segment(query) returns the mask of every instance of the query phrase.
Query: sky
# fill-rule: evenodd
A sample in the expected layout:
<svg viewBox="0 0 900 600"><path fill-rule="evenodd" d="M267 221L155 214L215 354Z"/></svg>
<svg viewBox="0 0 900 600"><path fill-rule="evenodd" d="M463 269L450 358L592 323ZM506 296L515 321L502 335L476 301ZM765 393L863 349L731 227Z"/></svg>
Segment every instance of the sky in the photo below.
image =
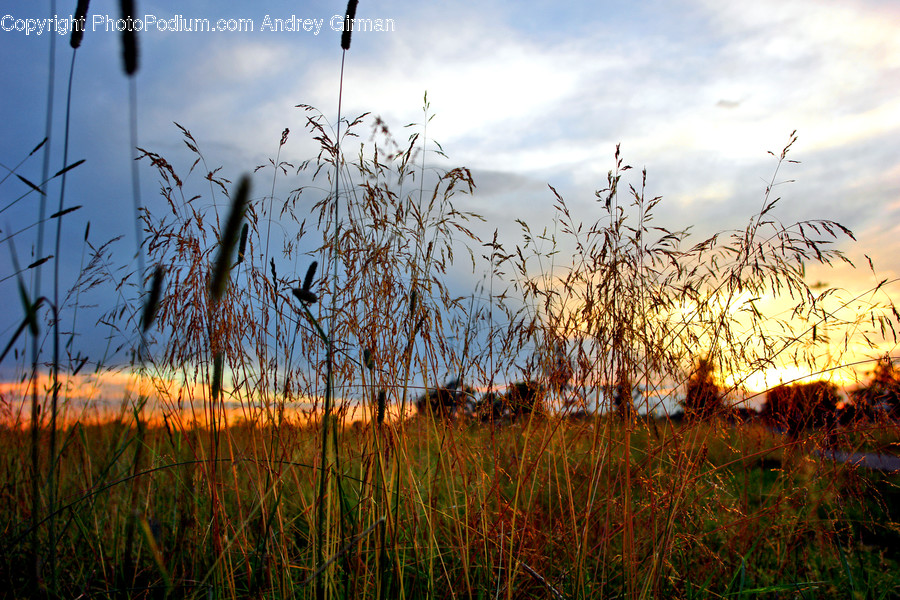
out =
<svg viewBox="0 0 900 600"><path fill-rule="evenodd" d="M459 204L484 216L483 236L497 229L504 240L522 241L514 218L538 224L553 220L552 184L586 222L598 217L593 191L604 188L617 143L627 164L648 171L648 196L663 196L656 221L674 230L691 226L698 236L742 227L759 208L778 154L795 129L799 137L779 178L794 180L780 189L779 219L785 222L815 218L836 220L852 230L860 243L841 242L840 248L860 267L870 256L876 269L813 271L810 277L861 292L900 273L900 3L878 0L760 0L740 3L705 0L558 3L547 0L460 2L360 2L357 18L382 19L387 31L356 31L344 61L342 115L373 113L401 132L404 124L422 121L425 92L435 117L428 125L427 138L439 141L450 165L470 167L478 190ZM341 57L340 32L332 30L332 17L344 15L344 2L227 1L155 2L137 0L137 13L152 25L139 35L140 66L137 77L139 145L184 166L190 160L174 121L191 131L209 162L233 180L275 154L283 129L292 130L281 157L297 164L316 155L299 103L315 106L332 122L336 119ZM66 206L83 205L65 219L60 263L64 285L80 268L86 224L95 242L121 235L122 262L134 248L128 116L129 83L122 72L119 34L105 29L106 17L118 19L116 3L94 3L75 67L69 161L86 160L67 177ZM0 11L0 90L1 238L36 219L38 200L34 193L6 208L29 189L7 173L44 137L51 32L26 32L27 20L72 15L76 3L7 0ZM72 54L68 36L57 35L51 174L61 167L66 83ZM14 277L0 283L0 341L6 344L22 317ZM159 30L174 19L252 20L253 31L188 32ZM32 229L12 237L22 266L35 260L36 231ZM141 162L142 199L149 207L159 206L157 176ZM270 31L263 26L274 19L311 19L321 23L310 31ZM41 155L34 155L15 172L32 181L40 181ZM2 277L14 273L9 250L0 251ZM57 210L58 180L49 185L49 213ZM99 343L87 330L80 334L86 346ZM271 175L261 174L253 182L264 190Z"/></svg>

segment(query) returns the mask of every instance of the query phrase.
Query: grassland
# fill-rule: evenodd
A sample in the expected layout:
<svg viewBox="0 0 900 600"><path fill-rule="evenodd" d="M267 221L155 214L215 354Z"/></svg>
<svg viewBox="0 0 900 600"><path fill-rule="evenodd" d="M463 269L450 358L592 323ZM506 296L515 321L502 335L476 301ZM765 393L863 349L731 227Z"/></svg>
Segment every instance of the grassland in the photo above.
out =
<svg viewBox="0 0 900 600"><path fill-rule="evenodd" d="M65 429L59 461L59 595L65 597L315 597L317 502L328 503L327 554L331 560L322 585L328 597L488 598L689 597L756 596L764 593L808 597L890 597L898 593L900 492L899 477L867 472L813 458L814 436L792 443L759 425L673 425L642 420L626 425L615 417L575 421L538 418L498 427L460 421L449 426L424 417L400 424L346 428L336 437L340 460L333 494L322 500L316 494L320 427L284 425L277 430L235 423L215 437L209 429L146 428L127 421ZM29 520L27 432L2 430L4 545L2 584L14 596L27 594L29 569L23 525Z"/></svg>

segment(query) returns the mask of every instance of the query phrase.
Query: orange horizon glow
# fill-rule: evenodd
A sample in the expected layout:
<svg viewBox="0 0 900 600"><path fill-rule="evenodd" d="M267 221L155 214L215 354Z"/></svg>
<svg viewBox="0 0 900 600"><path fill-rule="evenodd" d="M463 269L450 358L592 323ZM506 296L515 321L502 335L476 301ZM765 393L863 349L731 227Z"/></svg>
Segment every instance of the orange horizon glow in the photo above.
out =
<svg viewBox="0 0 900 600"><path fill-rule="evenodd" d="M208 403L208 387L202 384L185 385L175 379L123 371L110 371L103 373L78 374L74 376L59 373L60 387L57 418L58 427L65 427L78 422L85 424L101 424L120 420L133 421L134 410L141 404L141 422L151 426L162 426L166 422L181 427L206 427L212 417L227 425L238 422L267 423L276 418L286 420L294 425L306 425L318 419L325 399L306 396L287 402L271 399L266 402L256 399L251 400L232 393L228 388L223 389L223 398L212 411ZM26 379L17 381L0 381L0 424L15 428L25 428L31 426L32 382ZM358 421L367 422L371 419L371 405L353 399L339 398L334 401L334 410L341 423L349 426ZM51 399L51 379L49 373L40 373L36 379L41 427L48 425ZM399 418L400 406L388 405L385 418L390 421ZM413 402L407 402L406 413L410 412Z"/></svg>
<svg viewBox="0 0 900 600"><path fill-rule="evenodd" d="M178 427L204 426L214 417L224 423L234 424L238 422L266 423L280 417L293 424L305 425L315 420L323 403L323 398L306 397L289 402L249 400L224 390L224 399L212 414L207 403L208 388L199 384L185 385L175 379L124 371L74 375L60 374L58 426L63 427L77 422L94 424L119 420L131 421L138 399L147 399L140 420L149 425L163 425L165 421ZM795 366L781 366L746 374L729 374L718 377L721 385L738 390L735 398L739 404L781 384L806 383L819 380L831 381L846 393L861 384L866 378L860 376L859 364L815 372ZM13 427L28 427L31 423L32 386L29 380L0 382L0 423ZM335 401L335 410L344 426L357 421L365 423L371 419L371 404L353 398L342 398ZM48 373L40 373L36 382L40 406L42 427L49 423L51 381ZM678 399L678 387L653 386L641 392L648 397ZM400 418L400 406L389 402L387 420ZM406 407L407 414L414 410L414 400L409 400ZM482 395L489 390L482 386L474 390ZM871 359L864 362L867 367L875 361Z"/></svg>

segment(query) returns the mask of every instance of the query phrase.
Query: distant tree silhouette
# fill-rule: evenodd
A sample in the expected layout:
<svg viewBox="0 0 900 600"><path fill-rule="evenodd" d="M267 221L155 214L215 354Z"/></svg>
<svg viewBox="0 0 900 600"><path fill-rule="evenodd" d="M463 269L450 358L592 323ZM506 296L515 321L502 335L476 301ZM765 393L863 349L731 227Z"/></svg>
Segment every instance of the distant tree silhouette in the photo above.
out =
<svg viewBox="0 0 900 600"><path fill-rule="evenodd" d="M824 381L803 384L779 385L769 391L762 412L764 419L771 424L784 428L791 437L795 437L806 428L830 427L835 423L837 406L840 396L836 384Z"/></svg>
<svg viewBox="0 0 900 600"><path fill-rule="evenodd" d="M514 383L508 386L507 391L502 395L492 391L488 392L481 397L474 407L474 415L484 422L495 422L504 419L514 420L532 413L543 413L543 402L546 391L546 387L536 381L527 380Z"/></svg>
<svg viewBox="0 0 900 600"><path fill-rule="evenodd" d="M617 415L623 420L633 419L636 411L634 404L632 392L633 388L630 379L626 373L620 373L614 386L612 395Z"/></svg>
<svg viewBox="0 0 900 600"><path fill-rule="evenodd" d="M483 422L492 422L497 421L504 417L506 409L502 396L494 391L489 391L482 396L475 405L474 414L477 418Z"/></svg>
<svg viewBox="0 0 900 600"><path fill-rule="evenodd" d="M546 390L540 383L532 380L527 380L514 383L508 389L504 397L504 404L507 406L513 419L529 415L534 412L543 413L543 401Z"/></svg>
<svg viewBox="0 0 900 600"><path fill-rule="evenodd" d="M437 418L447 419L455 417L466 405L467 399L474 393L474 389L460 384L459 380L453 379L444 386L429 391L418 397L415 404L417 412L421 414L430 414Z"/></svg>
<svg viewBox="0 0 900 600"><path fill-rule="evenodd" d="M872 372L872 378L868 385L855 390L852 395L855 411L857 415L872 417L879 413L887 412L895 414L900 413L900 370L895 368L890 357L886 355L878 360Z"/></svg>
<svg viewBox="0 0 900 600"><path fill-rule="evenodd" d="M720 387L716 384L714 376L715 368L711 360L707 358L700 358L688 381L685 398L683 404L685 418L694 421L706 421L723 414L724 410L724 403Z"/></svg>
<svg viewBox="0 0 900 600"><path fill-rule="evenodd" d="M553 356L550 359L546 369L547 384L551 390L562 390L568 385L573 375L573 370L563 344L557 342L554 346Z"/></svg>

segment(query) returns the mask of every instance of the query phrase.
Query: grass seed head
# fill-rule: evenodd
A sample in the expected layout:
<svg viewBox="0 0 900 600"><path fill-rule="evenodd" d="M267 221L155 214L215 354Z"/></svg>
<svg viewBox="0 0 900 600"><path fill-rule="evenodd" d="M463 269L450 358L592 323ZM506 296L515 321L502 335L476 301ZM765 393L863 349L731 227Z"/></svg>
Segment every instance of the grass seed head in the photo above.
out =
<svg viewBox="0 0 900 600"><path fill-rule="evenodd" d="M138 67L138 50L136 32L134 25L135 6L133 0L120 0L120 6L121 18L127 23L131 23L123 31L123 59L125 74L132 77L137 71Z"/></svg>
<svg viewBox="0 0 900 600"><path fill-rule="evenodd" d="M292 291L295 296L304 304L312 304L316 302L317 298L316 294L311 291L311 288L317 267L317 261L313 261L309 267L305 276L303 286L300 288L294 288Z"/></svg>
<svg viewBox="0 0 900 600"><path fill-rule="evenodd" d="M25 288L24 282L20 276L18 279L18 288L21 302L22 302L26 317L26 322L28 323L29 331L35 338L39 332L36 309L37 309L37 304L32 304Z"/></svg>
<svg viewBox="0 0 900 600"><path fill-rule="evenodd" d="M213 303L218 302L225 290L228 280L232 253L238 241L238 235L248 202L250 190L250 180L248 176L243 176L238 185L238 190L233 199L230 213L221 237L217 259L213 267L212 276L210 280L210 290Z"/></svg>
<svg viewBox="0 0 900 600"><path fill-rule="evenodd" d="M377 396L377 408L376 421L379 426L383 424L386 410L386 390L380 389Z"/></svg>
<svg viewBox="0 0 900 600"><path fill-rule="evenodd" d="M84 25L88 10L89 0L78 0L74 18L75 23L72 28L72 34L70 40L70 44L73 49L77 49L80 45L82 41L84 33ZM81 23L80 27L77 23Z"/></svg>
<svg viewBox="0 0 900 600"><path fill-rule="evenodd" d="M224 359L224 353L220 351L221 352L216 353L214 360L211 388L212 401L217 401L221 393L222 386Z"/></svg>
<svg viewBox="0 0 900 600"><path fill-rule="evenodd" d="M164 273L164 269L161 265L157 265L154 272L150 293L146 304L144 310L142 321L143 331L146 332L151 326L155 318L160 298Z"/></svg>
<svg viewBox="0 0 900 600"><path fill-rule="evenodd" d="M355 18L356 8L357 10L358 0L349 0L346 11L343 30L341 40L341 48L346 51L350 49L352 30L352 23Z"/></svg>
<svg viewBox="0 0 900 600"><path fill-rule="evenodd" d="M300 288L294 288L292 291L295 297L297 297L302 303L307 304L314 304L317 300L317 296L313 293L307 290L304 290Z"/></svg>
<svg viewBox="0 0 900 600"><path fill-rule="evenodd" d="M242 228L238 252L237 264L243 262L246 246L249 228L249 224L245 223Z"/></svg>
<svg viewBox="0 0 900 600"><path fill-rule="evenodd" d="M309 267L305 276L302 288L304 290L309 291L311 288L313 280L317 267L317 261L313 261Z"/></svg>

